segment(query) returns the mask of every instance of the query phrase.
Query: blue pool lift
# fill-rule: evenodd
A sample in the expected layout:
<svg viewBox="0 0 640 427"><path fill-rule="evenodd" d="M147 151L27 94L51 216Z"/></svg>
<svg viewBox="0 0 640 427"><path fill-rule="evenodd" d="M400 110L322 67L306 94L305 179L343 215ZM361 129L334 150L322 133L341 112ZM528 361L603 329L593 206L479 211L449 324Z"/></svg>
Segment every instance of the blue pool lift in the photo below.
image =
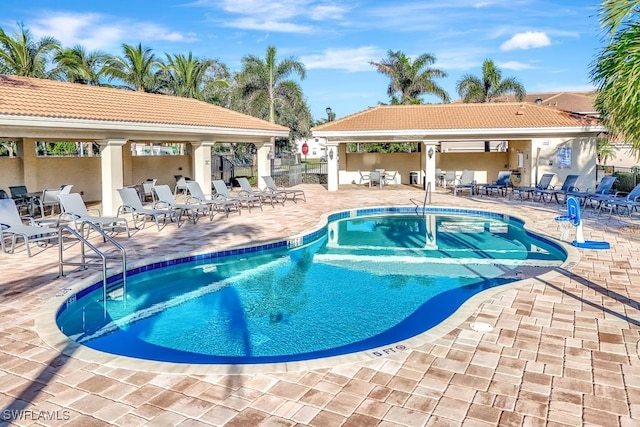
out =
<svg viewBox="0 0 640 427"><path fill-rule="evenodd" d="M579 200L576 197L570 196L567 199L567 216L560 216L555 218L556 221L567 221L576 228L576 237L572 244L578 248L591 249L610 249L610 245L609 242L599 241L585 241L582 226Z"/></svg>

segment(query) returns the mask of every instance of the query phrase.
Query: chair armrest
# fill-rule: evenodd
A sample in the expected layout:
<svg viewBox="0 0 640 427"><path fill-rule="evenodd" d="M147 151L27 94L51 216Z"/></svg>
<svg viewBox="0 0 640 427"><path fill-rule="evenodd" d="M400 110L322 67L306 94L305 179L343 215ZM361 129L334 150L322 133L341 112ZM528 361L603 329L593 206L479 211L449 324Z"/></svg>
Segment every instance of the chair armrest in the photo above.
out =
<svg viewBox="0 0 640 427"><path fill-rule="evenodd" d="M96 208L88 208L87 211L89 212L93 211L97 212L98 217L99 216L102 216L101 213L100 209Z"/></svg>

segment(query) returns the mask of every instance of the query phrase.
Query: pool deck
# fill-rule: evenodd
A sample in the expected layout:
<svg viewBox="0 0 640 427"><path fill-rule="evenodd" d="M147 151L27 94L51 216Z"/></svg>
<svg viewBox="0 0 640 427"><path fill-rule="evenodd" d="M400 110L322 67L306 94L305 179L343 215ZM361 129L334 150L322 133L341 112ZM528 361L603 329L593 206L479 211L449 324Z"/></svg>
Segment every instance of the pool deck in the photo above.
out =
<svg viewBox="0 0 640 427"><path fill-rule="evenodd" d="M57 247L33 248L34 257L28 258L22 245L16 254L0 254L0 424L58 426L212 426L463 426L640 426L640 222L637 218L597 216L588 211L583 214L585 239L610 241L611 251L579 250L579 260L549 278L527 278L499 292L483 296L468 313L449 320L441 335L429 342L386 356L320 368L261 373L230 366L225 373L158 373L137 360L125 367L88 361L75 356L71 346L63 354L40 338L42 313L62 303L65 290L96 274L95 270L71 272L66 278L58 279ZM117 238L126 247L130 267L151 259L176 257L182 254L210 252L241 245L253 245L293 236L318 225L324 213L365 206L410 205L409 198L422 199L423 191L407 186L391 186L381 190L349 185L332 194L320 185L302 185L308 200L229 216L185 224L179 229L172 223L159 232L153 225L136 231L131 238ZM556 238L560 235L554 218L563 213L561 206L491 197L456 197L438 188L430 204L505 213L525 219L527 228ZM487 322L495 328L489 332L476 332L469 326L473 322Z"/></svg>

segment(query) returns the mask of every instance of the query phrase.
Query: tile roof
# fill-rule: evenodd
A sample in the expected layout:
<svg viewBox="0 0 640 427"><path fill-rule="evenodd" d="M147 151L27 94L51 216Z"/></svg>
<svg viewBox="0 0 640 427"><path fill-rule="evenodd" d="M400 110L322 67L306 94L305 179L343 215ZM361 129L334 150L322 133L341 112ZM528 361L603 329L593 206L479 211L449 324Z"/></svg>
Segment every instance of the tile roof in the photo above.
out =
<svg viewBox="0 0 640 427"><path fill-rule="evenodd" d="M580 113L596 113L595 100L597 92L592 91L590 92L549 92L527 93L524 100L526 102L535 103L536 99L540 98L543 105L551 106L563 110ZM514 95L506 95L496 99L497 102L514 102Z"/></svg>
<svg viewBox="0 0 640 427"><path fill-rule="evenodd" d="M0 115L72 119L136 123L177 125L262 131L288 132L288 128L221 107L194 99L146 93L48 80L5 75L0 75Z"/></svg>
<svg viewBox="0 0 640 427"><path fill-rule="evenodd" d="M480 104L458 103L442 104L378 106L313 128L313 132L399 131L404 130L444 130L467 129L552 128L565 127L569 128L599 125L595 118L532 103L522 102L497 102Z"/></svg>

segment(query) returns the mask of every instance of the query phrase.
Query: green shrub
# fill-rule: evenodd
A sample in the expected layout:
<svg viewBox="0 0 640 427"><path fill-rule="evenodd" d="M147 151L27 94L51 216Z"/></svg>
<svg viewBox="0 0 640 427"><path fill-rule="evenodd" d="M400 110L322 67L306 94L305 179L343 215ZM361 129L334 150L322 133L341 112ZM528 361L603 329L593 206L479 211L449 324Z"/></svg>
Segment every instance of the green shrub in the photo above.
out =
<svg viewBox="0 0 640 427"><path fill-rule="evenodd" d="M614 172L613 174L617 179L612 188L615 191L630 192L636 185L636 183L640 182L640 174L636 174L623 172Z"/></svg>

